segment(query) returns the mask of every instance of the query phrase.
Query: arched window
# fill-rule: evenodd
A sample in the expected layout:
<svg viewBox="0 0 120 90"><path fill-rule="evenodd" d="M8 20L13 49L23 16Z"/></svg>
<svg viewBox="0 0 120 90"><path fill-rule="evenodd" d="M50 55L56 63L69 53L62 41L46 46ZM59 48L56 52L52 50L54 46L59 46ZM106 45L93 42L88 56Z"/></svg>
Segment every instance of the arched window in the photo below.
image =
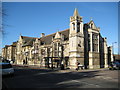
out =
<svg viewBox="0 0 120 90"><path fill-rule="evenodd" d="M57 50L57 43L54 43L54 50Z"/></svg>
<svg viewBox="0 0 120 90"><path fill-rule="evenodd" d="M75 30L75 23L71 23L73 24L73 30Z"/></svg>
<svg viewBox="0 0 120 90"><path fill-rule="evenodd" d="M93 22L91 25L91 28L93 28Z"/></svg>
<svg viewBox="0 0 120 90"><path fill-rule="evenodd" d="M80 23L78 21L77 26L77 32L80 32Z"/></svg>
<svg viewBox="0 0 120 90"><path fill-rule="evenodd" d="M90 39L90 34L88 34L88 50L89 52L91 48Z"/></svg>
<svg viewBox="0 0 120 90"><path fill-rule="evenodd" d="M93 36L92 40L93 38L92 43L93 41L93 51L96 51L97 53L98 49L98 38L97 37L98 35L94 33Z"/></svg>

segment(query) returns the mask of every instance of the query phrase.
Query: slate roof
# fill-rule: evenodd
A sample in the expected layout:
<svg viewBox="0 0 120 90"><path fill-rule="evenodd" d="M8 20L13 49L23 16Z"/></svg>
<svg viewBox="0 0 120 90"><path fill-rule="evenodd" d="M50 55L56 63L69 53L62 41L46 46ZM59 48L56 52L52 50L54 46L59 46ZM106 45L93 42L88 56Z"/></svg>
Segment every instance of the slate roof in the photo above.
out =
<svg viewBox="0 0 120 90"><path fill-rule="evenodd" d="M26 46L32 46L33 45L33 41L34 41L38 38L33 37L21 36L23 40L23 47Z"/></svg>
<svg viewBox="0 0 120 90"><path fill-rule="evenodd" d="M11 45L5 45L4 49L5 48L6 48L10 46Z"/></svg>
<svg viewBox="0 0 120 90"><path fill-rule="evenodd" d="M17 43L18 42L13 42L11 46L14 46L15 47Z"/></svg>
<svg viewBox="0 0 120 90"><path fill-rule="evenodd" d="M52 38L56 36L54 35L57 33L52 33L54 34L47 35L43 37L40 38L40 39L43 43L44 41L46 45L47 43L47 45L51 43L52 42ZM67 30L59 31L59 33L64 35L66 40L70 39L69 38L69 29L65 29Z"/></svg>
<svg viewBox="0 0 120 90"><path fill-rule="evenodd" d="M33 41L36 41L34 40L39 39L41 42L46 44L47 45L51 43L52 42L52 38L56 36L54 35L57 33L52 33L54 34L50 34L43 37L38 38L34 37L21 36L23 40L23 47L26 46L32 46L33 45ZM66 41L67 40L69 39L69 29L65 29L67 30L59 31L59 33L64 35Z"/></svg>

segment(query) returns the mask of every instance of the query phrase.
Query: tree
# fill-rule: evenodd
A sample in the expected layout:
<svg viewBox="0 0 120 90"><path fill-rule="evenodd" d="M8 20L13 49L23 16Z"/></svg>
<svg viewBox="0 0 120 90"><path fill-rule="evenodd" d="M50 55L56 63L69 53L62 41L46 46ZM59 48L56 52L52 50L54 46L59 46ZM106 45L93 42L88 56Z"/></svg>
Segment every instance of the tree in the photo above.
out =
<svg viewBox="0 0 120 90"><path fill-rule="evenodd" d="M5 25L3 22L3 17L6 16L5 10L2 8L2 1L0 1L0 54L1 56L2 48L2 40L3 36L5 33L4 27Z"/></svg>
<svg viewBox="0 0 120 90"><path fill-rule="evenodd" d="M4 14L2 8L2 2L0 0L0 39L2 34L3 34L2 21L2 17Z"/></svg>
<svg viewBox="0 0 120 90"><path fill-rule="evenodd" d="M0 55L1 57L2 47L2 36L3 32L2 27L2 2L0 0Z"/></svg>

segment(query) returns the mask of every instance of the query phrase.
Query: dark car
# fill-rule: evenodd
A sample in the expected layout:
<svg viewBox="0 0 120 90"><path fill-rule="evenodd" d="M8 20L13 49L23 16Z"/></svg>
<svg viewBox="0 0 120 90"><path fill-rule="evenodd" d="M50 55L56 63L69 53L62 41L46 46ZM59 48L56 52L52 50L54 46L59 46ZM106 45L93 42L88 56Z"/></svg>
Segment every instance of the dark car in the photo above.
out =
<svg viewBox="0 0 120 90"><path fill-rule="evenodd" d="M14 75L14 69L10 63L1 62L0 65L0 74L4 76L5 75Z"/></svg>
<svg viewBox="0 0 120 90"><path fill-rule="evenodd" d="M110 63L109 66L109 70L120 70L120 62L118 61L114 61Z"/></svg>
<svg viewBox="0 0 120 90"><path fill-rule="evenodd" d="M10 63L10 61L5 59L3 59L2 62L6 63Z"/></svg>

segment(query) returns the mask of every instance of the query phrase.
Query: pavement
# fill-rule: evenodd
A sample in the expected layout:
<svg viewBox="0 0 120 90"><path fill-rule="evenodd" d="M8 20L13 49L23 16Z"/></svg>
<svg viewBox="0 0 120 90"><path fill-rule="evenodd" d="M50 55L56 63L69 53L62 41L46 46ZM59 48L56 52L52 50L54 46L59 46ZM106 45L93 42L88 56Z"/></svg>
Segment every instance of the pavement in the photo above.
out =
<svg viewBox="0 0 120 90"><path fill-rule="evenodd" d="M69 69L61 70L60 68L56 68L52 69L51 68L41 67L37 65L22 65L16 64L18 65L13 64L13 66L22 67L29 69L45 69L54 71L63 72L78 72L91 71L97 71L108 70L108 68L103 68L89 69L79 69L78 71L74 69Z"/></svg>

